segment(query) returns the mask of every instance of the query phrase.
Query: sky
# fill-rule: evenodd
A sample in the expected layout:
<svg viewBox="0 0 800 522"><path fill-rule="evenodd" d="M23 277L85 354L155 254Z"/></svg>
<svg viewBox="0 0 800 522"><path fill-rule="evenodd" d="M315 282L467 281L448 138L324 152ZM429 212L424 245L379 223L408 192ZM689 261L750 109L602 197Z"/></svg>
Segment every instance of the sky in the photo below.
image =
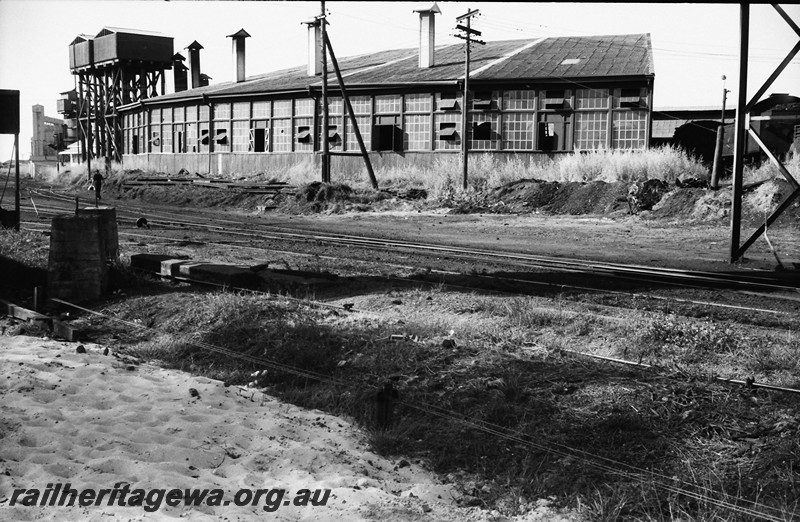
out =
<svg viewBox="0 0 800 522"><path fill-rule="evenodd" d="M243 28L252 36L247 39L247 76L306 64L307 50L306 21L320 13L320 2L226 1L0 0L0 89L20 90L20 159L29 158L32 125L31 106L41 103L47 116L60 117L55 108L59 93L75 87L68 65L68 45L78 34L96 34L105 26L157 31L174 38L174 50L188 56L184 48L196 39L202 46L201 69L216 83L232 80L231 39L225 37ZM739 4L468 2L439 2L442 13L436 19L436 45L464 43L452 36L456 18L473 8L481 11L472 23L486 41L548 37L651 33L655 66L654 108L705 106L721 106L724 74L729 106L735 104L738 84ZM418 47L419 18L413 9L428 6L433 2L356 2L326 1L330 38L338 58L391 49ZM770 5L752 5L750 19L750 59L747 94L751 97L799 38ZM767 93L782 92L800 95L800 55L793 60ZM0 162L12 158L13 136L0 135ZM800 25L800 5L783 5L787 13ZM171 92L171 72L167 71L167 92Z"/></svg>

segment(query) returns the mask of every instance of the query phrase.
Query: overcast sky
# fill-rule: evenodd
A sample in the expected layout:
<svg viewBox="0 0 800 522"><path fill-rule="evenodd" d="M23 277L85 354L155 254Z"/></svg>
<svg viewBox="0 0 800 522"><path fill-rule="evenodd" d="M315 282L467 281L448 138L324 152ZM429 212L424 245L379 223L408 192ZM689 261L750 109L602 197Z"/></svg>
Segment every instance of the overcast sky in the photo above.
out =
<svg viewBox="0 0 800 522"><path fill-rule="evenodd" d="M247 76L305 64L307 42L305 21L320 13L320 2L186 1L89 1L0 0L0 89L21 90L21 158L26 160L30 153L31 105L42 104L48 116L58 117L55 104L60 92L74 88L74 79L68 68L68 44L80 33L95 35L105 26L152 30L174 38L174 50L188 56L183 49L195 39L202 44L201 69L217 83L232 80L231 39L225 37L243 27L252 37L247 40ZM452 35L456 17L474 8L482 12L472 25L483 33L483 40L531 39L546 36L567 36L651 33L656 75L654 96L656 109L679 106L721 106L722 74L727 75L730 104L735 102L738 72L739 10L738 4L649 4L450 2L438 2L443 14L437 17L436 45L462 43ZM330 37L338 58L388 49L415 48L418 44L419 16L412 10L427 4L415 2L363 2L327 1ZM751 6L751 57L748 92L751 96L797 41L797 36L770 5ZM800 96L800 58L796 58L768 92L786 92ZM0 162L12 157L13 137L0 135ZM784 4L784 9L800 24L800 6Z"/></svg>

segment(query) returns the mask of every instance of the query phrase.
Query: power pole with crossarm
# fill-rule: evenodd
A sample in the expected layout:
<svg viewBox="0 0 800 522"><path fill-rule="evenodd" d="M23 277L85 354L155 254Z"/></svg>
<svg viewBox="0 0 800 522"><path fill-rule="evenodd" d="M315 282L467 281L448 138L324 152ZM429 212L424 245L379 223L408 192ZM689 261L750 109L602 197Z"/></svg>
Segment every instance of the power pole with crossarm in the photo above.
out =
<svg viewBox="0 0 800 522"><path fill-rule="evenodd" d="M469 109L468 105L469 97L468 93L469 89L470 59L470 47L473 42L485 46L485 42L478 40L474 40L472 36L480 36L481 32L471 28L471 19L480 14L480 10L470 10L467 13L456 18L457 23L456 30L463 32L452 36L465 40L465 71L463 92L462 113L462 152L463 186L465 190L468 186L468 113ZM467 25L460 25L464 20Z"/></svg>

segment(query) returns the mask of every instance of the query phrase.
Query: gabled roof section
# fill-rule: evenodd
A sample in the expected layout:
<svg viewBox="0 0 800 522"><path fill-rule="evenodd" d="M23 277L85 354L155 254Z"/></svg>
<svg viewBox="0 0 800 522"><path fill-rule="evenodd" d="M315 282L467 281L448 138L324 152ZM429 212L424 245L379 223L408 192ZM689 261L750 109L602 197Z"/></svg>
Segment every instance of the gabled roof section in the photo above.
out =
<svg viewBox="0 0 800 522"><path fill-rule="evenodd" d="M111 34L116 33L132 34L137 35L150 36L167 37L163 33L152 31L133 29L106 26L94 37L97 38Z"/></svg>
<svg viewBox="0 0 800 522"><path fill-rule="evenodd" d="M508 80L529 79L590 78L636 76L654 76L651 41L649 34L627 35L584 37L568 37L548 38L516 55L511 59L481 72L474 79Z"/></svg>
<svg viewBox="0 0 800 522"><path fill-rule="evenodd" d="M72 45L83 42L91 40L93 40L95 37L91 35L83 34L79 34L71 43L70 41L70 45Z"/></svg>
<svg viewBox="0 0 800 522"><path fill-rule="evenodd" d="M482 83L499 82L548 82L564 80L615 78L642 78L654 76L650 34L577 37L565 37L487 42L485 46L476 46L471 53L471 81L476 80ZM419 52L416 48L385 51L338 59L341 72L348 89L369 88L381 88L452 84L464 79L464 43L436 47L436 66L428 68L419 68L416 58ZM284 92L299 92L321 87L321 77L308 77L306 65L250 77L241 83L228 82L150 98L145 103L150 104L202 97L233 97L241 95L272 94ZM331 70L328 84L335 88L337 81Z"/></svg>

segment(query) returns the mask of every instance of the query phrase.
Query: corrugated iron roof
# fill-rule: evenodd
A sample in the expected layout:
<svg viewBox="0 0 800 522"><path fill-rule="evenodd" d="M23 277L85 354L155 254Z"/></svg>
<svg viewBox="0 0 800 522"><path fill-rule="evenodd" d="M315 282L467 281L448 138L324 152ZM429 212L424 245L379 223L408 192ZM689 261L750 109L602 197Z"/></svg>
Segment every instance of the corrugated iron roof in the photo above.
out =
<svg viewBox="0 0 800 522"><path fill-rule="evenodd" d="M648 77L654 75L650 34L545 38L538 40L514 40L489 42L484 46L474 46L471 52L471 81L487 82L498 81L536 81L590 79L610 77ZM454 83L464 76L464 44L436 47L435 67L419 68L417 61L418 49L392 50L339 59L340 70L348 88L375 86L389 87L393 85ZM250 77L242 82L228 82L150 98L144 103L152 104L183 99L194 99L203 95L216 97L300 91L321 85L321 77L308 77L306 65ZM329 85L338 85L335 76L331 73Z"/></svg>
<svg viewBox="0 0 800 522"><path fill-rule="evenodd" d="M106 26L94 37L96 38L107 35L113 33L119 33L141 35L147 36L168 37L160 32L144 30L123 28L117 27Z"/></svg>

